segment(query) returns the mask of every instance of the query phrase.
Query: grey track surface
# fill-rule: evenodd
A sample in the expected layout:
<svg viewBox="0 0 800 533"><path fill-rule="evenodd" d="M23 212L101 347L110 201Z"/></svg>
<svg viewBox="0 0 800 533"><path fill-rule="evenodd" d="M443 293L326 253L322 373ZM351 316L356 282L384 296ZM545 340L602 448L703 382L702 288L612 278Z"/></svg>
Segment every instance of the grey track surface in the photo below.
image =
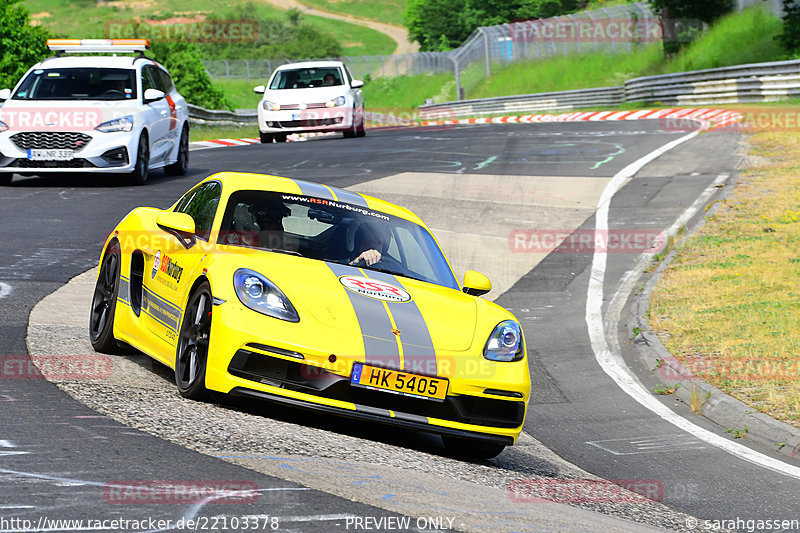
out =
<svg viewBox="0 0 800 533"><path fill-rule="evenodd" d="M433 129L389 132L351 141L328 139L305 143L193 151L191 175L181 179L159 178L143 189L109 188L98 178L28 178L0 191L0 218L4 225L4 253L0 261L0 280L14 288L0 303L3 354L25 354L25 321L33 304L78 273L94 266L105 231L136 205L167 206L194 182L217 169L274 173L346 187L402 171L528 175L609 177L633 160L676 137L657 130L657 123L640 123L556 124L544 127L508 126ZM798 485L747 465L739 465L726 454L711 449L629 456L611 456L586 441L674 434L675 430L642 410L612 384L597 367L588 344L583 316L588 255L552 254L498 301L518 314L530 342L535 394L529 413L528 431L561 455L589 471L611 479L658 479L664 482L666 504L708 518L766 515L792 518L788 504ZM0 422L0 440L7 439L31 454L1 457L0 468L52 473L77 472L100 481L115 479L184 479L200 471L205 479L259 479L259 486L290 486L287 482L253 473L163 442L106 419L74 419L92 413L41 381L2 380L0 396L13 399ZM324 439L343 438L359 453L393 455L399 446L428 465L437 465L443 475L502 486L512 477L582 476L531 441L483 465L470 465L441 457L437 442L416 434L387 435L379 429L357 425L347 427L302 413L277 413L234 405L222 407L240 413L321 431ZM612 206L611 223L647 223L659 229L668 225L720 171L734 138L710 133L649 167L618 194ZM378 516L391 514L314 491L298 491L273 513L297 517L300 511L305 514L346 513ZM683 516L652 505L627 507L601 506L605 512L681 530ZM52 483L50 502L70 507L78 517L103 509L102 494L78 494ZM609 286L633 258L623 256L609 262ZM254 457L227 457L256 470L282 469L249 462ZM24 479L5 473L0 479L14 487L24 486ZM96 438L86 436L93 423L111 427ZM327 529L330 523L302 522L298 530ZM761 491L766 487L780 498L768 508ZM148 370L157 389L165 383L157 368ZM753 486L740 484L735 474L745 468ZM175 441L191 440L191 428ZM313 440L304 452L308 458L315 450ZM190 447L209 453L202 441ZM88 438L102 443L84 446ZM47 451L36 455L34 444ZM688 458L692 468L681 466Z"/></svg>

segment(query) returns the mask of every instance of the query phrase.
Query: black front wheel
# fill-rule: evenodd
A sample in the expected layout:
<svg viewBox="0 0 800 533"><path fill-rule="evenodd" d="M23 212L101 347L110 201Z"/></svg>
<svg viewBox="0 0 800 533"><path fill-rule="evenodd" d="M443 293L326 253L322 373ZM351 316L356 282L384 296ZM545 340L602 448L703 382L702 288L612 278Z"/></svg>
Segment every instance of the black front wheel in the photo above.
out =
<svg viewBox="0 0 800 533"><path fill-rule="evenodd" d="M260 142L265 144L272 143L275 137L273 134L260 132Z"/></svg>
<svg viewBox="0 0 800 533"><path fill-rule="evenodd" d="M149 161L150 157L149 144L147 134L143 132L138 144L137 157L134 170L130 175L130 180L133 185L144 185L147 181L149 173Z"/></svg>
<svg viewBox="0 0 800 533"><path fill-rule="evenodd" d="M207 282L203 282L196 290L189 299L180 330L176 354L175 371L176 383L180 394L184 397L194 400L203 401L208 399L210 395L205 386L206 368L209 348L213 302L210 287Z"/></svg>
<svg viewBox="0 0 800 533"><path fill-rule="evenodd" d="M116 301L119 289L120 270L121 258L119 244L114 242L107 251L101 265L92 300L89 328L91 343L95 351L106 353L117 353L117 344L113 334L113 326Z"/></svg>
<svg viewBox="0 0 800 533"><path fill-rule="evenodd" d="M186 174L188 169L189 153L189 134L188 127L184 126L181 134L177 159L175 163L165 167L165 174L172 176L182 176Z"/></svg>
<svg viewBox="0 0 800 533"><path fill-rule="evenodd" d="M13 178L13 174L9 173L2 173L4 174L0 174L0 186L6 186L11 184Z"/></svg>

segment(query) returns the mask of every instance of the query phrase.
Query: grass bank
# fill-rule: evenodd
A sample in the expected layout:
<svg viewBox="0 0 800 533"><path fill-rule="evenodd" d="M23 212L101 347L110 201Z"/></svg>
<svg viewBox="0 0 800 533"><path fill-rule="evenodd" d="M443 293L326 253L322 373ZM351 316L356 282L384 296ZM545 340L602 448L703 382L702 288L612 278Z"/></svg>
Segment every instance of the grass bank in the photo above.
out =
<svg viewBox="0 0 800 533"><path fill-rule="evenodd" d="M764 126L770 120L778 132L763 127L750 138L751 152L758 160L743 173L736 187L702 229L679 246L675 259L666 271L653 296L649 319L667 348L691 370L725 392L751 405L754 409L800 428L800 300L800 146L797 142L800 105L788 107L764 106L758 122Z"/></svg>
<svg viewBox="0 0 800 533"><path fill-rule="evenodd" d="M508 65L496 64L491 67L492 77L484 78L484 64L476 64L462 72L462 82L467 98L480 98L620 85L625 81L636 77L749 63L785 59L785 54L775 39L781 33L781 21L762 7L755 7L722 18L700 39L689 46L681 53L668 61L664 59L659 42L641 46L631 52L614 55L594 54L562 56L532 61L520 61ZM439 102L455 99L454 79L452 75L442 74L388 78L377 78L368 83L364 91L370 106L375 109L391 109L402 103L406 110L418 107L429 97Z"/></svg>
<svg viewBox="0 0 800 533"><path fill-rule="evenodd" d="M301 0L305 4L328 12L368 19L399 26L403 26L403 15L406 5L406 0L351 0L344 2L340 0Z"/></svg>

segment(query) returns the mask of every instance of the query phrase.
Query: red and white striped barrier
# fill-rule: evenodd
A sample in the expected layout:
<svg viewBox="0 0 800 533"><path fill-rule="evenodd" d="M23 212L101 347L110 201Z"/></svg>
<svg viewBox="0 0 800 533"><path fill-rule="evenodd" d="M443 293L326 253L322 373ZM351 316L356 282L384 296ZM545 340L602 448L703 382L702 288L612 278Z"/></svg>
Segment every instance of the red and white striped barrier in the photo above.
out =
<svg viewBox="0 0 800 533"><path fill-rule="evenodd" d="M622 121L635 120L661 120L665 130L681 131L692 128L688 125L692 121L698 121L704 124L703 130L713 130L741 122L742 114L733 110L698 108L666 108L644 110L575 112L552 114L517 115L446 120L424 120L418 123L406 122L397 122L393 125L369 128L373 129L392 129L450 125L511 124L522 124L564 122ZM192 142L192 148L207 148L225 146L240 146L260 143L260 138L242 138L232 139L231 138ZM337 131L324 133L294 134L287 136L288 142L301 142L313 137L338 135Z"/></svg>

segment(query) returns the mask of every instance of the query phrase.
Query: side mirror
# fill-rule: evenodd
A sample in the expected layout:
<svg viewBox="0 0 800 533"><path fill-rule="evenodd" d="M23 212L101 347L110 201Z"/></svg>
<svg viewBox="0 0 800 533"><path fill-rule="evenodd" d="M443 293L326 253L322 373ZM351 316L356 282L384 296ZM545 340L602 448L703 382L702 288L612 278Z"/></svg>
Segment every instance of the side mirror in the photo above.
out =
<svg viewBox="0 0 800 533"><path fill-rule="evenodd" d="M253 92L257 94L261 94L265 93L266 89L267 88L263 85L260 85L253 88Z"/></svg>
<svg viewBox="0 0 800 533"><path fill-rule="evenodd" d="M4 89L0 90L0 101L4 101L10 99L11 95L11 90L9 89Z"/></svg>
<svg viewBox="0 0 800 533"><path fill-rule="evenodd" d="M354 89L363 87L364 86L364 82L360 80L353 80L351 83L351 88L355 88Z"/></svg>
<svg viewBox="0 0 800 533"><path fill-rule="evenodd" d="M475 271L469 270L465 272L464 281L463 292L475 296L479 296L487 293L491 291L492 287L491 281L484 275Z"/></svg>
<svg viewBox="0 0 800 533"><path fill-rule="evenodd" d="M158 226L168 232L173 233L178 237L187 248L194 242L195 224L194 220L189 214L171 211L165 211L160 214L156 221Z"/></svg>
<svg viewBox="0 0 800 533"><path fill-rule="evenodd" d="M162 99L166 96L164 92L157 89L149 89L145 90L143 97L145 103L147 103Z"/></svg>

